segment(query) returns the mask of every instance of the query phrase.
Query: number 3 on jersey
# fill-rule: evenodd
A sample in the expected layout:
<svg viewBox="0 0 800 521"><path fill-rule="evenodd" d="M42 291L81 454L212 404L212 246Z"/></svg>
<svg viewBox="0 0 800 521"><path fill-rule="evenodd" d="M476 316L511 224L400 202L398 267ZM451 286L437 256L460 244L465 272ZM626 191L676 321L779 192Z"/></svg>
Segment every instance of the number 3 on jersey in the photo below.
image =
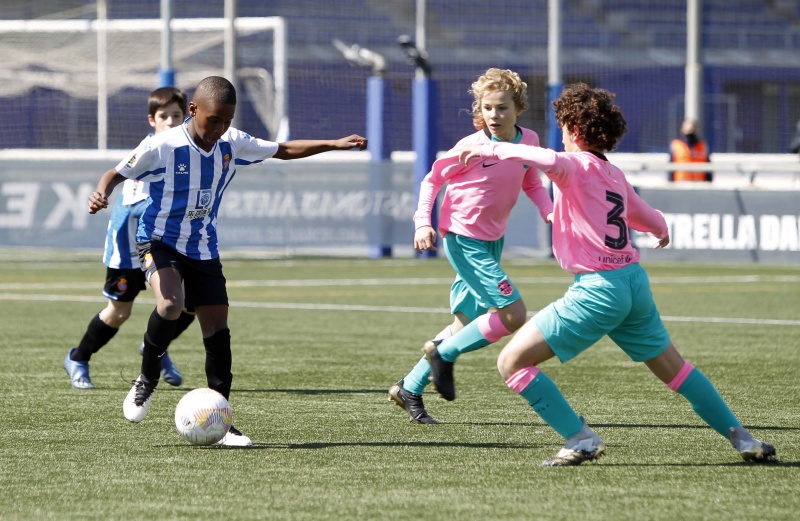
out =
<svg viewBox="0 0 800 521"><path fill-rule="evenodd" d="M607 224L618 228L619 232L618 237L605 236L605 245L611 249L620 250L626 247L628 243L628 229L626 224L621 216L624 210L624 198L619 194L606 190L606 200L614 205L607 215Z"/></svg>

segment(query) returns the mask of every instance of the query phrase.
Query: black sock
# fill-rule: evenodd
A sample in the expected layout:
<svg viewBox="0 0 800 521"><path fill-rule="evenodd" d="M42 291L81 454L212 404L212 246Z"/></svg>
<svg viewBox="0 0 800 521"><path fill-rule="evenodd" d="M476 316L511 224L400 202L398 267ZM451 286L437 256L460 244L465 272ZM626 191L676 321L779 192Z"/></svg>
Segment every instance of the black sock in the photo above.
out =
<svg viewBox="0 0 800 521"><path fill-rule="evenodd" d="M149 320L147 330L144 336L144 344L141 373L150 381L157 382L159 378L161 364L160 357L166 352L171 340L174 335L174 331L179 319L171 320L165 319L159 315L156 309L154 309Z"/></svg>
<svg viewBox="0 0 800 521"><path fill-rule="evenodd" d="M226 328L217 332L210 337L203 339L206 353L205 368L209 388L216 390L227 399L229 398L233 375L231 373L232 362L230 330Z"/></svg>
<svg viewBox="0 0 800 521"><path fill-rule="evenodd" d="M111 340L119 330L105 324L98 314L94 316L90 322L84 335L72 356L72 360L79 361L89 361L92 355L98 351Z"/></svg>
<svg viewBox="0 0 800 521"><path fill-rule="evenodd" d="M173 338L171 339L173 340L179 337L191 324L195 320L195 315L184 311L183 310L181 314L178 318Z"/></svg>

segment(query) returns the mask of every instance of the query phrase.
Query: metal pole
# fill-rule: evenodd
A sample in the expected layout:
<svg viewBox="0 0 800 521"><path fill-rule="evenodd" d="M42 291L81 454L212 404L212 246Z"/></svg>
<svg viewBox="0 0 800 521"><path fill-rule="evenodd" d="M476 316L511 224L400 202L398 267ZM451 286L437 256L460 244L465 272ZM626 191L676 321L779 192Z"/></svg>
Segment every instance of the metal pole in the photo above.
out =
<svg viewBox="0 0 800 521"><path fill-rule="evenodd" d="M561 55L562 42L561 21L561 0L549 0L548 11L548 88L546 114L548 124L547 147L554 150L562 150L561 133L551 103L560 96L563 86Z"/></svg>
<svg viewBox="0 0 800 521"><path fill-rule="evenodd" d="M287 73L286 60L288 49L285 22L283 18L276 18L276 24L274 28L273 74L273 78L275 93L275 104L277 117L279 122L277 135L273 137L274 140L280 142L289 140L291 135L289 126L288 113L288 83L286 77Z"/></svg>
<svg viewBox="0 0 800 521"><path fill-rule="evenodd" d="M436 158L438 129L436 119L438 95L436 82L431 78L432 70L427 63L427 54L425 46L426 36L426 0L416 0L416 32L415 37L418 54L422 58L418 63L412 88L412 145L416 154L415 167L415 194L418 200L420 183L427 174ZM434 206L431 217L432 227L438 230L438 208ZM437 257L436 250L428 250L421 255L425 257ZM441 241L437 237L437 246Z"/></svg>
<svg viewBox="0 0 800 521"><path fill-rule="evenodd" d="M108 98L107 75L107 9L106 0L98 0L97 5L97 70L98 92L97 110L98 114L98 149L102 150L106 150L108 146Z"/></svg>
<svg viewBox="0 0 800 521"><path fill-rule="evenodd" d="M171 22L172 16L171 9L172 0L161 0L160 4L161 24L162 22L161 35L161 48L159 78L159 87L173 86L175 83L175 73L172 63L172 37Z"/></svg>
<svg viewBox="0 0 800 521"><path fill-rule="evenodd" d="M378 214L371 216L369 224L370 247L369 256L373 258L383 258L392 256L391 234L392 228L392 219L384 214L382 201L385 194L391 190L391 178L390 169L386 168L386 161L389 157L388 149L385 145L384 138L384 131L385 79L379 75L374 75L367 79L367 135L370 151L370 189L376 200L375 208Z"/></svg>
<svg viewBox="0 0 800 521"><path fill-rule="evenodd" d="M561 12L562 4L561 0L548 0L548 78L546 118L548 128L547 137L547 147L553 150L559 151L563 150L562 134L555 116L553 102L560 96L564 86L562 72L561 52L562 48L562 20ZM552 227L548 227L547 240L549 245L552 246ZM553 184L548 182L548 188L551 198L553 197ZM551 250L550 257L554 256Z"/></svg>
<svg viewBox="0 0 800 521"><path fill-rule="evenodd" d="M426 0L416 0L415 34L416 45L420 52L424 52L426 48L426 31L425 27L426 17ZM421 68L417 68L416 73L416 78L425 78L425 73Z"/></svg>
<svg viewBox="0 0 800 521"><path fill-rule="evenodd" d="M239 89L239 84L237 80L237 59L236 61L237 51L235 25L236 16L237 0L225 0L224 9L225 24L224 35L224 75L233 85L237 92L237 101L241 96ZM240 111L237 111L234 116L233 126L238 128L239 115Z"/></svg>
<svg viewBox="0 0 800 521"><path fill-rule="evenodd" d="M686 119L693 119L701 123L702 129L703 113L702 87L703 81L702 36L702 0L687 0L687 59L685 75L685 102L684 115Z"/></svg>

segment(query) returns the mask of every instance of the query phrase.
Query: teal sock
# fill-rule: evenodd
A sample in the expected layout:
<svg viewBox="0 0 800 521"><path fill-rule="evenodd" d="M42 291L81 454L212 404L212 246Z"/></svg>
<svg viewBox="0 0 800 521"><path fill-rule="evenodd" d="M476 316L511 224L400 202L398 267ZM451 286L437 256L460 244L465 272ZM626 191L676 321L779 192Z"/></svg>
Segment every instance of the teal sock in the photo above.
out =
<svg viewBox="0 0 800 521"><path fill-rule="evenodd" d="M577 434L581 429L583 425L582 421L569 404L553 381L540 370L535 378L524 388L520 395L525 398L536 413L551 427L564 438L567 439Z"/></svg>
<svg viewBox="0 0 800 521"><path fill-rule="evenodd" d="M412 393L419 395L423 393L426 386L430 383L429 379L430 375L430 365L425 355L424 354L414 367L403 380L403 388Z"/></svg>
<svg viewBox="0 0 800 521"><path fill-rule="evenodd" d="M479 327L479 320L473 320L453 336L442 341L439 345L437 349L442 359L448 362L453 362L462 354L476 350L491 344L483 335Z"/></svg>
<svg viewBox="0 0 800 521"><path fill-rule="evenodd" d="M689 401L694 411L712 428L727 439L730 427L738 427L742 426L710 381L700 370L694 367L677 391Z"/></svg>

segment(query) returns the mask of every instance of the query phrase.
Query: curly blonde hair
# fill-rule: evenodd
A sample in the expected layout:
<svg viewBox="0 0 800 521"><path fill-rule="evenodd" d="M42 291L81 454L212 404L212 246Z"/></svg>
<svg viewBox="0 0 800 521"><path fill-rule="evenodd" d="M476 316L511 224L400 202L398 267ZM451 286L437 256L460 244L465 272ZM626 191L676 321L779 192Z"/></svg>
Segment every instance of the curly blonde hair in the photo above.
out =
<svg viewBox="0 0 800 521"><path fill-rule="evenodd" d="M486 125L483 117L481 105L481 100L485 94L492 91L501 90L512 91L517 115L528 109L529 105L527 99L527 85L516 72L509 70L503 70L495 68L490 68L473 83L469 92L473 94L474 100L472 104L473 124L476 129L480 130L484 129Z"/></svg>

